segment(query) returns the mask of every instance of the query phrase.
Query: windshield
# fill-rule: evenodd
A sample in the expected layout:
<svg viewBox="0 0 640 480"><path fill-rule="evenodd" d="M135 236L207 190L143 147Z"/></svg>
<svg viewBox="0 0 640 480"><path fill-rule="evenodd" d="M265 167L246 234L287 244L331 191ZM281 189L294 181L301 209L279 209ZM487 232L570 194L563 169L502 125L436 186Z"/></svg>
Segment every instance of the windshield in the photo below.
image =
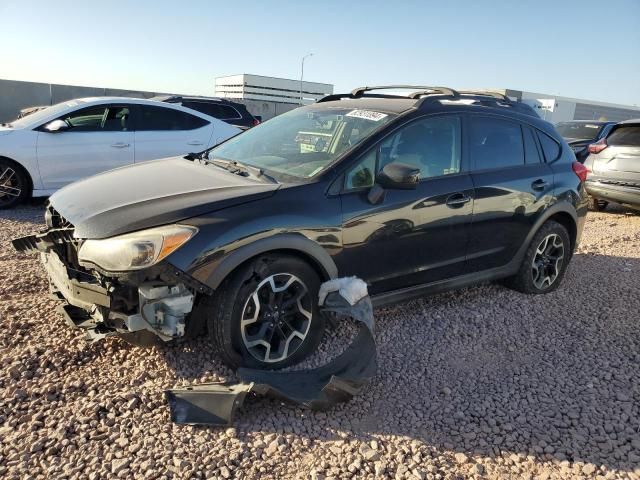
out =
<svg viewBox="0 0 640 480"><path fill-rule="evenodd" d="M78 106L80 103L76 101L67 101L43 109L30 114L22 118L14 120L10 123L13 128L20 128L39 123L52 115L56 115L58 113L62 114L64 112L70 107Z"/></svg>
<svg viewBox="0 0 640 480"><path fill-rule="evenodd" d="M565 122L563 123L559 123L556 127L557 130L563 138L586 139L596 139L603 125L604 124L586 123L582 122L578 123L570 122Z"/></svg>
<svg viewBox="0 0 640 480"><path fill-rule="evenodd" d="M347 150L359 143L373 132L392 120L396 115L376 111L337 107L331 108L316 106L295 109L272 119L231 139L209 152L208 158L234 161L263 169L272 173L302 178L313 178Z"/></svg>

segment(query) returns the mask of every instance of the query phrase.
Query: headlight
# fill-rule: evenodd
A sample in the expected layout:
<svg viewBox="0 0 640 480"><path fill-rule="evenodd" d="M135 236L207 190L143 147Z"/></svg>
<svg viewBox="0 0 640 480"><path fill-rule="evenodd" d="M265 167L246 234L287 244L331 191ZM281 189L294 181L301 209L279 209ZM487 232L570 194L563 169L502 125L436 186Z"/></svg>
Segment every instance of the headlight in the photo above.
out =
<svg viewBox="0 0 640 480"><path fill-rule="evenodd" d="M142 269L156 264L179 248L197 233L197 228L189 226L169 225L101 240L86 240L82 245L79 251L79 262L94 264L108 271L125 271Z"/></svg>

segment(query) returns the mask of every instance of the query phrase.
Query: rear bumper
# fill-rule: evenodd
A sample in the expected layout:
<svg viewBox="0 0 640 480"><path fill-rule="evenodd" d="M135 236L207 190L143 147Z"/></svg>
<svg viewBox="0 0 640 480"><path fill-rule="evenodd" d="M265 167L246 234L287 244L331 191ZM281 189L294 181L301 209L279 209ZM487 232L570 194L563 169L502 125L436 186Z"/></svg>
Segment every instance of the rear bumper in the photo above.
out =
<svg viewBox="0 0 640 480"><path fill-rule="evenodd" d="M640 188L605 183L598 181L591 181L587 180L585 183L586 190L590 195L599 199L616 202L636 208L640 208Z"/></svg>

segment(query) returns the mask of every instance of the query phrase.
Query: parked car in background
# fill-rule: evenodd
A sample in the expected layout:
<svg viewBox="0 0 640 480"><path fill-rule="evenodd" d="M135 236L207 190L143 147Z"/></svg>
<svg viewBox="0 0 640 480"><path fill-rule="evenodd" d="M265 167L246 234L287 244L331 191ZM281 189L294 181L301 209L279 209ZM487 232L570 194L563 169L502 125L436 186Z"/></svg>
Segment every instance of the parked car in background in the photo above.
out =
<svg viewBox="0 0 640 480"><path fill-rule="evenodd" d="M567 142L573 151L578 161L583 163L588 155L588 146L593 143L604 137L609 133L616 122L602 121L569 121L556 124L556 128L560 134Z"/></svg>
<svg viewBox="0 0 640 480"><path fill-rule="evenodd" d="M176 105L131 98L102 97L79 99L60 103L0 126L0 208L10 208L30 197L48 196L69 183L111 169L155 159L201 151L239 133L239 129L210 116Z"/></svg>
<svg viewBox="0 0 640 480"><path fill-rule="evenodd" d="M588 147L590 153L584 163L588 171L585 187L591 198L591 207L596 210L604 209L611 200L628 207L640 210L640 118L621 122L613 126L608 135Z"/></svg>
<svg viewBox="0 0 640 480"><path fill-rule="evenodd" d="M261 122L261 119L254 116L249 112L244 104L217 97L183 96L169 95L167 96L158 96L151 98L154 100L181 105L188 108L198 111L219 119L244 130L257 125Z"/></svg>
<svg viewBox="0 0 640 480"><path fill-rule="evenodd" d="M19 251L39 251L70 321L93 337L119 336L133 342L154 335L164 340L206 332L223 360L233 367L279 368L296 362L316 349L325 325L316 300L321 283L330 278L354 275L366 281L374 304L380 306L483 281L501 279L510 287L525 293L544 294L558 288L581 236L587 209L583 183L586 171L551 124L502 102L486 101L486 96L439 87L414 87L408 98L371 92L382 87L362 87L348 94L335 94L272 119L196 157L180 157L116 170L69 185L52 196L46 212L48 231L13 241Z"/></svg>

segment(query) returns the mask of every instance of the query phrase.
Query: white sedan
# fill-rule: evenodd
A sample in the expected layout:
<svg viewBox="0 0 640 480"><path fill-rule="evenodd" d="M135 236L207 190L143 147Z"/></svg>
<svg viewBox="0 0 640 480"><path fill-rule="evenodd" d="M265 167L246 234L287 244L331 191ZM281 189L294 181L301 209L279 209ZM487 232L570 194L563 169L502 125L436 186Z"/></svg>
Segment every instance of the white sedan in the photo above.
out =
<svg viewBox="0 0 640 480"><path fill-rule="evenodd" d="M202 151L240 133L239 129L210 116L181 106L149 100L113 97L79 99L63 102L36 112L7 124L0 124L0 208L11 208L30 196L37 197L47 196L69 183L104 171L140 162Z"/></svg>

